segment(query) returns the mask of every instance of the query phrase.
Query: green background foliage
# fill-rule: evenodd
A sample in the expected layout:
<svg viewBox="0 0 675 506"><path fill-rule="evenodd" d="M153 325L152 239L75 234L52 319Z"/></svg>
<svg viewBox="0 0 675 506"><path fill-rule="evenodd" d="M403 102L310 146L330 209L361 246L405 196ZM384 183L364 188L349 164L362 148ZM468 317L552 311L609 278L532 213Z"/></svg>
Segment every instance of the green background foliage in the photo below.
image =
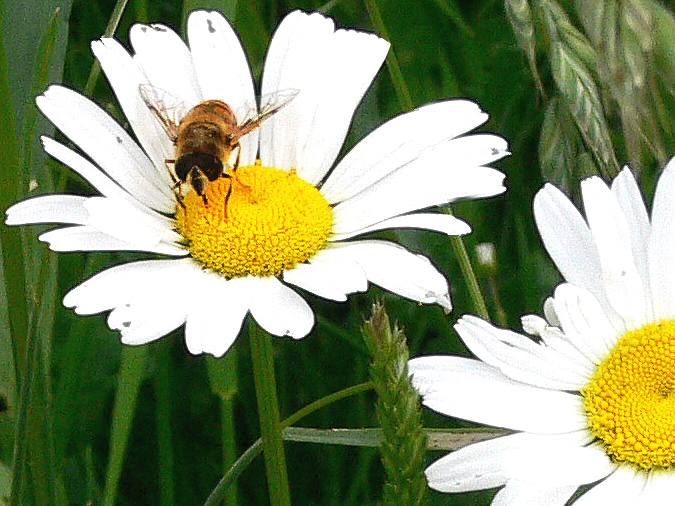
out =
<svg viewBox="0 0 675 506"><path fill-rule="evenodd" d="M478 101L492 118L481 130L507 137L513 155L495 164L507 174L508 193L488 200L454 203L453 212L470 223L475 231L464 239L493 320L515 328L524 313L537 312L559 279L535 231L531 210L532 197L545 180L553 182L577 199L579 180L593 173L609 178L625 163L630 163L649 196L657 173L675 151L675 22L672 5L655 0L533 1L374 0L414 104L463 96ZM144 348L124 348L101 316L77 317L59 303L66 291L101 269L139 256L124 253L54 254L35 240L42 227L10 228L2 224L1 231L0 378L0 503L35 504L202 505L232 461L260 436L246 330L223 360L191 356L185 349L182 329ZM0 4L0 75L1 209L26 196L54 191L90 195L91 187L43 154L37 136L54 132L36 110L33 97L53 81L84 91L89 81L91 96L121 122L125 121L103 76L97 78L89 43L104 34L116 8L113 1L38 0L30 3L7 0ZM430 257L451 282L455 311L448 317L437 307L421 306L374 288L339 305L305 294L317 312L318 324L305 340L275 339L274 352L282 419L328 394L368 380L369 354L359 331L375 297L381 297L390 315L405 331L411 356L437 352L466 353L451 326L458 316L476 311L447 238L433 232L407 231L380 233ZM338 26L374 31L369 11L361 0L332 0L327 3L254 0L248 2L187 0L183 3L131 0L122 14L114 35L126 45L129 26L136 22L162 22L182 33L187 12L197 7L217 8L234 19L256 76L260 76L267 44L279 20L292 9L320 10L334 17ZM293 503L344 506L380 503L384 476L376 448L289 442L285 443ZM357 110L343 154L377 125L406 109L390 74L384 67ZM377 426L373 391L340 400L304 418L298 425L319 428L360 428ZM269 504L261 457L246 468L229 493L227 504ZM492 491L454 496L430 493L432 504L488 504ZM484 241L496 245L496 264L488 268L476 265L474 247ZM468 427L426 412L426 427ZM191 296L177 284L175 298Z"/></svg>

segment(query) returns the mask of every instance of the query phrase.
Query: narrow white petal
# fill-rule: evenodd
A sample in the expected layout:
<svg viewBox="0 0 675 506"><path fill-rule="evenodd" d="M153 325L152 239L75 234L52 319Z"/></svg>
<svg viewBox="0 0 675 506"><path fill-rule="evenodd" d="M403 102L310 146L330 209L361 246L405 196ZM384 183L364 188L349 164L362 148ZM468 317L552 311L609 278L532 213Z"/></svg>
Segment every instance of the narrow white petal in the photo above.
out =
<svg viewBox="0 0 675 506"><path fill-rule="evenodd" d="M315 321L314 313L307 303L301 296L274 277L256 278L257 285L250 309L251 314L258 324L269 333L278 336L289 336L295 339L304 338L311 330Z"/></svg>
<svg viewBox="0 0 675 506"><path fill-rule="evenodd" d="M337 217L333 225L333 235L328 239L331 241L341 241L359 235L379 230L391 228L414 228L430 230L440 232L449 235L463 235L471 232L470 226L461 220L451 215L436 213L416 213L388 219L364 228L356 228L353 224L346 222Z"/></svg>
<svg viewBox="0 0 675 506"><path fill-rule="evenodd" d="M231 106L234 111L250 109L255 114L255 89L248 61L238 36L226 18L216 11L197 10L191 13L188 19L187 30L192 57L202 94L203 100L219 99ZM245 165L254 164L258 149L258 131L254 130L240 140L241 148L240 164ZM241 123L244 118L236 118Z"/></svg>
<svg viewBox="0 0 675 506"><path fill-rule="evenodd" d="M141 145L151 160L161 180L169 187L172 183L164 161L174 156L174 146L160 123L144 102L139 93L139 86L148 82L147 78L126 50L115 39L104 38L98 41L93 41L91 47L112 87L123 112Z"/></svg>
<svg viewBox="0 0 675 506"><path fill-rule="evenodd" d="M644 488L642 493L636 502L636 506L651 506L657 504L666 504L671 501L675 493L675 477L670 470L652 470L649 474Z"/></svg>
<svg viewBox="0 0 675 506"><path fill-rule="evenodd" d="M608 298L614 309L624 320L627 328L632 329L642 326L647 320L647 299L643 290L643 284L633 257L630 232L626 219L609 188L599 177L591 177L581 182L581 187L587 220L599 255L602 271L602 281Z"/></svg>
<svg viewBox="0 0 675 506"><path fill-rule="evenodd" d="M629 167L626 166L613 181L611 187L612 192L625 217L629 230L634 261L643 285L643 291L647 308L647 318L650 322L654 319L653 310L653 304L651 296L651 288L649 282L648 249L651 226L641 191Z"/></svg>
<svg viewBox="0 0 675 506"><path fill-rule="evenodd" d="M413 384L423 397L423 403L431 409L450 416L493 426L544 434L567 433L585 428L587 423L583 408L581 397L566 392L547 390L515 381L507 377L496 368L476 360L450 356L431 356L412 359L409 364Z"/></svg>
<svg viewBox="0 0 675 506"><path fill-rule="evenodd" d="M569 356L560 356L558 352L541 343L536 343L529 338L508 330L497 328L477 317L465 315L455 324L455 329L472 353L485 362L500 369L504 374L515 380L538 387L560 390L578 390L588 382L589 361L577 364L579 355Z"/></svg>
<svg viewBox="0 0 675 506"><path fill-rule="evenodd" d="M86 224L88 220L88 214L84 208L83 204L87 197L72 195L58 195L44 195L30 198L17 203L13 205L6 210L6 225L12 225L46 223L53 223Z"/></svg>
<svg viewBox="0 0 675 506"><path fill-rule="evenodd" d="M637 500L644 487L646 477L645 473L636 470L630 466L624 465L619 465L614 473L582 495L580 498L575 501L574 506L595 506L608 504L614 506L634 506L638 504Z"/></svg>
<svg viewBox="0 0 675 506"><path fill-rule="evenodd" d="M60 252L73 251L143 251L174 256L184 256L189 253L183 248L177 245L163 242L144 248L137 244L128 242L111 236L89 225L58 228L42 234L38 237L39 240L48 243L51 250Z"/></svg>
<svg viewBox="0 0 675 506"><path fill-rule="evenodd" d="M368 287L368 280L362 267L356 262L350 259L342 257L339 253L329 249L325 249L318 252L311 258L307 264L301 264L283 274L284 281L309 291L324 298L339 301L346 301L349 294L356 292L365 292Z"/></svg>
<svg viewBox="0 0 675 506"><path fill-rule="evenodd" d="M431 263L428 258L421 255L417 255L396 244L383 241L370 240L341 243L332 243L327 247L345 258L358 263L362 267L370 281L389 291L418 302L430 304L437 303L448 313L451 309L451 305L447 282L443 276Z"/></svg>
<svg viewBox="0 0 675 506"><path fill-rule="evenodd" d="M423 106L411 112L402 114L386 122L367 136L354 147L335 168L323 186L322 192L329 202L337 203L355 195L389 174L414 161L428 150L432 149L440 143L454 138L475 128L487 121L488 117L474 102L463 100L449 100ZM500 151L506 148L505 141L495 136L489 136L485 138L495 142L492 147ZM451 158L447 164L453 163Z"/></svg>
<svg viewBox="0 0 675 506"><path fill-rule="evenodd" d="M203 271L201 278L195 281L191 291L199 295L194 298L189 305L185 333L186 344L189 352L193 354L208 353L217 357L223 356L232 345L241 330L242 325L247 314L256 285L246 278L237 278L229 280L215 273Z"/></svg>
<svg viewBox="0 0 675 506"><path fill-rule="evenodd" d="M67 136L115 181L139 201L150 207L169 213L175 205L175 200L170 189L160 177L152 163L131 137L105 112L90 100L76 92L64 87L52 85L44 93L36 98L36 102L41 111Z"/></svg>
<svg viewBox="0 0 675 506"><path fill-rule="evenodd" d="M551 488L547 488L543 486L534 486L530 483L526 483L516 480L509 480L504 488L498 491L491 502L491 506L537 505L538 506L564 506L576 490L578 486L571 486Z"/></svg>
<svg viewBox="0 0 675 506"><path fill-rule="evenodd" d="M372 185L353 197L336 205L333 210L335 221L339 223L349 223L354 227L364 228L389 218L413 211L447 203L460 198L480 198L496 195L506 190L503 184L504 174L493 168L470 165L459 165L448 171L448 158L436 160L422 161L432 154L424 154L417 162L410 164Z"/></svg>
<svg viewBox="0 0 675 506"><path fill-rule="evenodd" d="M673 260L673 251L675 251L675 158L668 162L659 180L655 193L652 214L652 229L649 241L649 267L654 309L656 320L675 318L675 264Z"/></svg>
<svg viewBox="0 0 675 506"><path fill-rule="evenodd" d="M550 184L546 184L534 197L534 217L542 240L547 251L566 281L589 291L596 297L613 326L618 329L624 329L623 320L616 314L607 297L602 284L602 270L599 256L590 229L577 209L562 192ZM578 261L582 257L584 261Z"/></svg>
<svg viewBox="0 0 675 506"><path fill-rule="evenodd" d="M299 93L294 100L261 126L261 156L263 163L282 168L296 168L302 178L314 184L320 181L333 164L346 136L354 111L384 60L389 47L388 43L375 35L351 30L335 30L333 21L317 13L308 14L295 10L283 19L273 37L266 58L262 84L262 95L284 89L298 89Z"/></svg>
<svg viewBox="0 0 675 506"><path fill-rule="evenodd" d="M157 214L153 211L141 209L127 203L101 197L90 197L83 205L89 214L89 224L101 231L111 236L136 245L143 250L157 246L161 242L166 240L177 241L182 237L173 230L171 221L167 218Z"/></svg>
<svg viewBox="0 0 675 506"><path fill-rule="evenodd" d="M571 343L593 363L598 364L605 358L621 333L612 328L596 299L587 291L568 283L563 283L556 288L555 295L553 302L558 320L567 340Z"/></svg>
<svg viewBox="0 0 675 506"><path fill-rule="evenodd" d="M182 100L191 107L197 104L202 100L201 92L192 60L191 53L183 41L172 29L160 24L145 25L141 24L136 24L131 27L129 37L134 50L134 59L139 65L150 83L159 88Z"/></svg>

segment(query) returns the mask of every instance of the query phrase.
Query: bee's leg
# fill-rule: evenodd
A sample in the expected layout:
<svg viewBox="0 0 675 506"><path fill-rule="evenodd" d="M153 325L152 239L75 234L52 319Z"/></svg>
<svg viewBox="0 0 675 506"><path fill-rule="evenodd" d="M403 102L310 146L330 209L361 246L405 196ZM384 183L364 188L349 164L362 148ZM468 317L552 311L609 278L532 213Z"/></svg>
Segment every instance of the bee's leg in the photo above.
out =
<svg viewBox="0 0 675 506"><path fill-rule="evenodd" d="M228 216L227 209L228 202L232 192L232 182L231 180L226 194L224 200L224 219L227 219ZM223 173L223 177L231 179L233 179L233 176L230 175L224 172ZM235 176L234 176L235 179L237 177Z"/></svg>
<svg viewBox="0 0 675 506"><path fill-rule="evenodd" d="M181 182L175 175L173 170L171 170L170 165L175 165L175 159L165 159L165 164L173 184L172 189L176 197L177 202L180 204L183 209L186 209L185 205L183 201L183 197L181 187Z"/></svg>
<svg viewBox="0 0 675 506"><path fill-rule="evenodd" d="M233 169L233 172L236 172L237 168L239 167L241 151L241 147L239 142L237 142L233 149L237 149L237 155Z"/></svg>

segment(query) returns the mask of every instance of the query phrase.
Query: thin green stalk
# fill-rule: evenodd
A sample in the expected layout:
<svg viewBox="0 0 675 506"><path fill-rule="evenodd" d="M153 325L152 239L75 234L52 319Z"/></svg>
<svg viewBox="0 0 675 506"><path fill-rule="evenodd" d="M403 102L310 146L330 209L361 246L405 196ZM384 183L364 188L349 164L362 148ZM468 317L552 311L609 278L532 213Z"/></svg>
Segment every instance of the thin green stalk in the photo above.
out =
<svg viewBox="0 0 675 506"><path fill-rule="evenodd" d="M203 506L216 506L225 499L227 491L230 486L248 466L262 451L262 438L259 438L241 455L219 482L209 496ZM339 391L324 397L306 406L281 422L282 430L297 422L306 416L324 407L344 398L369 390L373 388L372 382L365 382Z"/></svg>
<svg viewBox="0 0 675 506"><path fill-rule="evenodd" d="M279 414L279 410L274 368L272 341L271 336L251 320L250 325L250 340L251 356L262 440L270 501L271 506L291 506L290 494Z"/></svg>
<svg viewBox="0 0 675 506"><path fill-rule="evenodd" d="M171 375L171 359L169 351L171 342L163 339L157 346L157 374L155 382L158 449L159 472L160 506L172 506L174 502L174 483L172 438L171 423L171 391L170 387Z"/></svg>
<svg viewBox="0 0 675 506"><path fill-rule="evenodd" d="M102 499L100 505L105 506L114 506L116 494L130 432L140 385L143 378L144 369L149 346L141 346L137 347L123 346L120 369L118 376L118 386L115 396L112 417L112 424L109 445L109 456Z"/></svg>
<svg viewBox="0 0 675 506"><path fill-rule="evenodd" d="M460 268L467 285L475 310L480 316L488 318L487 306L479 287L475 273L472 267L463 241L460 236L451 236L451 244L459 262ZM393 48L389 50L386 62L399 102L405 111L411 111L414 106L412 98ZM379 10L377 0L365 0L365 4L369 14L372 25L379 34L386 39L391 40Z"/></svg>

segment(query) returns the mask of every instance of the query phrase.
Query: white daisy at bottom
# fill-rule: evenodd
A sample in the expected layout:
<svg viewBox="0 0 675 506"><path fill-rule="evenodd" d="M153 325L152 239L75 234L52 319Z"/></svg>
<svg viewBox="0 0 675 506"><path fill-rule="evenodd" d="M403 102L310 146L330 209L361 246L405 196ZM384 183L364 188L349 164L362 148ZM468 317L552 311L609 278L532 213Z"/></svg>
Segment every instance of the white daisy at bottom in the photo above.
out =
<svg viewBox="0 0 675 506"><path fill-rule="evenodd" d="M671 503L675 493L675 235L675 161L670 161L659 180L650 219L631 171L625 168L609 187L596 176L581 183L586 220L562 193L548 184L534 198L535 219L546 248L566 280L544 304L545 319L531 314L522 318L523 328L529 336L496 327L474 316L463 316L456 325L457 333L479 360L449 356L431 356L412 359L409 364L412 380L429 408L447 415L517 432L464 447L438 460L425 470L430 487L442 492L460 492L501 487L492 501L492 505L621 505L642 506Z"/></svg>
<svg viewBox="0 0 675 506"><path fill-rule="evenodd" d="M487 165L508 154L505 140L492 134L463 135L485 122L488 117L475 103L465 100L438 101L392 119L362 140L333 168L355 110L385 58L390 44L374 34L335 28L333 21L317 13L292 12L281 22L272 39L264 67L261 90L262 101L280 94L291 100L244 137L228 161L205 155L206 145L183 152L191 159L205 161L214 173L187 168L180 176L178 156L164 115L190 110L208 99L228 103L239 125L245 122L246 111L256 111L254 83L242 45L228 21L217 12L194 11L187 22L188 47L172 29L162 25L133 25L130 34L133 55L112 38L91 43L138 143L102 109L82 95L61 86L51 86L36 100L40 109L87 157L50 138L42 138L46 152L84 177L100 192L100 196L48 195L25 200L7 209L7 224L52 223L68 224L39 236L55 251L143 251L166 257L122 264L99 273L67 293L63 303L81 315L109 311L108 326L120 332L123 343L138 345L153 341L184 324L188 351L222 356L235 340L249 312L261 327L275 335L302 338L314 325L314 311L290 284L327 299L345 301L348 294L365 291L369 281L404 297L424 303L436 303L449 311L451 306L447 281L428 259L384 240L351 240L356 236L381 229L409 227L463 235L471 230L464 222L445 214L417 211L461 198L493 196L504 191L503 174ZM166 110L148 100L153 94L166 98ZM176 178L192 184L195 190L176 188ZM219 163L228 177L218 177Z"/></svg>

